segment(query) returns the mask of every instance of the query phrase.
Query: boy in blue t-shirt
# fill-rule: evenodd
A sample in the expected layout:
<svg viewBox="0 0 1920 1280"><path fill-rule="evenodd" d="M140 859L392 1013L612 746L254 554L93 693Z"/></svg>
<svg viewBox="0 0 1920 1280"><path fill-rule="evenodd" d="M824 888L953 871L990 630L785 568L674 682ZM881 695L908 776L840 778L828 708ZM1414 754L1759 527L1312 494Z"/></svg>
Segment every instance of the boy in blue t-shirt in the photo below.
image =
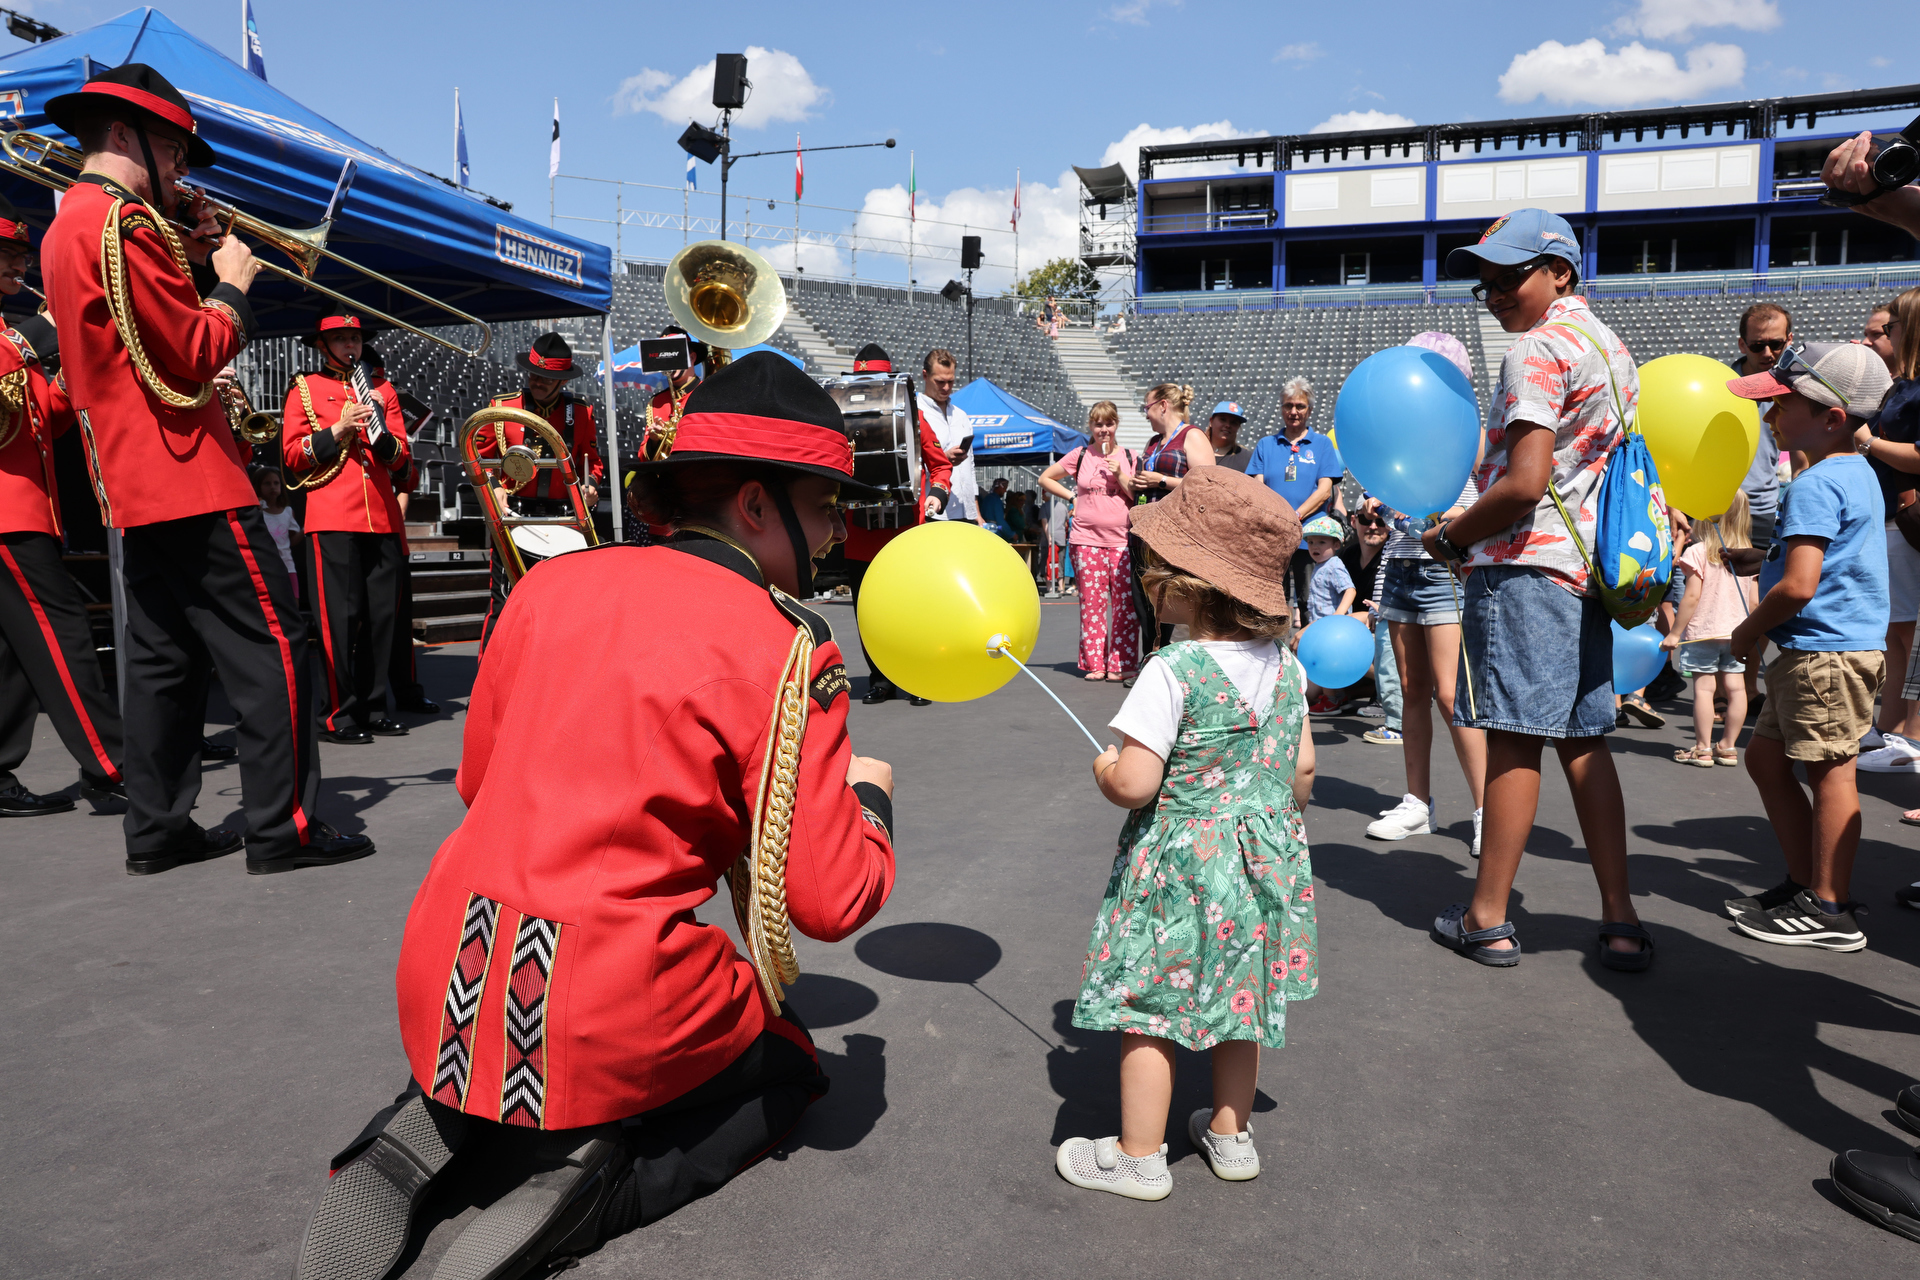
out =
<svg viewBox="0 0 1920 1280"><path fill-rule="evenodd" d="M1872 724L1875 699L1882 683L1889 598L1884 499L1856 438L1892 386L1884 364L1871 348L1856 344L1808 344L1803 351L1786 350L1770 370L1727 383L1738 396L1771 402L1765 417L1783 448L1804 452L1811 462L1790 487L1760 577L1761 601L1732 633L1731 655L1746 662L1762 634L1780 646L1780 655L1766 668L1766 700L1754 728L1746 762L1785 856L1788 878L1773 890L1724 904L1739 930L1764 942L1855 952L1866 945L1849 901L1850 877L1861 830L1855 767L1859 740ZM1812 790L1811 804L1794 775L1794 763L1804 764Z"/></svg>

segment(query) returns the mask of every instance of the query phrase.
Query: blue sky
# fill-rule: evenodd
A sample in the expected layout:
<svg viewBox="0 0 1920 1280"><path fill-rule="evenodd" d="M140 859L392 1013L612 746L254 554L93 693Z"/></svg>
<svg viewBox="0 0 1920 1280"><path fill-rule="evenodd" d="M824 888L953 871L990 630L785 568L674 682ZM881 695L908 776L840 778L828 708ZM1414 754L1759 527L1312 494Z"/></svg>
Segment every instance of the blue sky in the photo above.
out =
<svg viewBox="0 0 1920 1280"><path fill-rule="evenodd" d="M685 161L675 143L693 107L705 123L712 53L754 49L755 99L735 131L736 150L791 149L796 131L812 146L898 138L899 147L809 157L800 262L812 272L843 275L855 266L845 246L806 239L853 231L901 243L909 148L916 154L922 246L952 246L965 225L985 230L989 289L1010 280L1013 244L1005 232L1017 166L1022 177L1021 269L1072 250L1074 212L1067 168L1131 158L1140 141L1312 130L1316 125L1454 121L1870 87L1913 80L1913 62L1882 34L1911 28L1912 3L1867 0L1847 6L1843 23L1812 0L1613 0L1587 7L1484 1L1469 9L1381 0L1369 5L1279 5L1210 0L1110 0L1040 4L699 4L309 3L255 0L270 81L369 141L437 173L452 174L452 95L462 88L474 185L545 221L551 100L560 97L566 172L673 187L627 190L626 208L677 216ZM740 161L732 190L759 197L752 215L791 230L793 188L791 155ZM193 0L162 6L176 22L237 57L240 0ZM32 0L19 6L64 29L78 29L123 11L122 4ZM613 187L562 181L559 213L612 219ZM662 258L680 247L681 231L627 226L620 239L627 253ZM904 280L905 260L869 248L858 256L861 279ZM922 261L915 275L935 289L953 272L950 263ZM612 243L612 225L561 220L560 227ZM786 265L792 244L756 242ZM695 215L718 211L710 193L693 201ZM703 165L701 191L716 191L718 173Z"/></svg>

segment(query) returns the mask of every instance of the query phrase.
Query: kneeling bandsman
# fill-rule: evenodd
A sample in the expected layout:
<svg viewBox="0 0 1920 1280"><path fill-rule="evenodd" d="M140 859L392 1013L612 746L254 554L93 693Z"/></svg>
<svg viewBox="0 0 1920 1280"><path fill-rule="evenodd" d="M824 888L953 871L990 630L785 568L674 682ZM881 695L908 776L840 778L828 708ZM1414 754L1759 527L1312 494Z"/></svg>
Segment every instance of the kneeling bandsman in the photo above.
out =
<svg viewBox="0 0 1920 1280"><path fill-rule="evenodd" d="M516 363L528 376L523 390L496 396L490 406L524 409L544 419L554 428L568 448L584 502L590 513L598 499L598 486L605 478L605 465L597 446L597 430L592 403L563 390L566 382L587 372L575 362L569 345L559 333L546 333L536 338L530 351L516 357ZM559 468L540 468L521 488L514 490L513 507L524 516L557 516L574 514ZM482 427L475 435L476 452L482 457L497 456L502 448L525 444L541 455L547 452L541 437L512 422ZM480 644L484 652L506 598L508 586L505 568L495 554L492 567L492 597ZM504 489L504 474L494 473Z"/></svg>
<svg viewBox="0 0 1920 1280"><path fill-rule="evenodd" d="M297 375L285 402L282 437L283 463L294 485L309 489L304 524L309 548L313 613L321 629L326 703L321 715L321 737L335 743L368 743L373 735L401 736L408 730L385 713L400 575L407 572L403 516L395 498L394 479L405 475L412 464L397 392L383 377L377 384L361 361L365 332L359 316L339 310L323 317L304 342L322 352L326 365L320 372Z"/></svg>
<svg viewBox="0 0 1920 1280"><path fill-rule="evenodd" d="M441 1274L520 1275L544 1258L583 1251L717 1188L779 1143L826 1084L809 1035L782 995L795 976L787 928L833 942L864 926L886 900L894 877L890 768L852 753L846 730L848 682L828 625L793 600L810 588L812 563L844 535L837 494L852 489L852 444L833 399L782 356L756 352L714 375L688 401L670 457L638 466L647 513L676 532L660 546L607 545L546 561L516 584L474 686L457 786L470 812L436 854L409 913L396 977L402 1040L412 1069L406 1089L338 1158L297 1260L295 1276L377 1280L407 1247L413 1208L464 1147L527 1178L495 1202L450 1246ZM728 876L751 958L693 912ZM660 625L661 601L695 602L672 628ZM528 678L551 667L564 654L566 680Z"/></svg>

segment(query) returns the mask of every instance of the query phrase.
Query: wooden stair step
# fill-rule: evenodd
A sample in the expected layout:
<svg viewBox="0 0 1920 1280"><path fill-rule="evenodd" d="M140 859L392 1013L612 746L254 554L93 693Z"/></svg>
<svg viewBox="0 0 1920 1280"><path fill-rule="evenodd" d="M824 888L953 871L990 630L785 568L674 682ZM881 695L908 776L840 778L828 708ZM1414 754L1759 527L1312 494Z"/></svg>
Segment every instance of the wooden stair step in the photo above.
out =
<svg viewBox="0 0 1920 1280"><path fill-rule="evenodd" d="M477 613L431 618L416 618L414 626L415 637L427 644L455 643L479 639L485 623L485 613Z"/></svg>
<svg viewBox="0 0 1920 1280"><path fill-rule="evenodd" d="M413 615L415 619L457 616L477 610L484 613L490 602L490 595L486 590L445 592L415 593L413 600Z"/></svg>
<svg viewBox="0 0 1920 1280"><path fill-rule="evenodd" d="M448 568L413 566L410 577L415 594L425 592L490 591L490 571L483 567Z"/></svg>

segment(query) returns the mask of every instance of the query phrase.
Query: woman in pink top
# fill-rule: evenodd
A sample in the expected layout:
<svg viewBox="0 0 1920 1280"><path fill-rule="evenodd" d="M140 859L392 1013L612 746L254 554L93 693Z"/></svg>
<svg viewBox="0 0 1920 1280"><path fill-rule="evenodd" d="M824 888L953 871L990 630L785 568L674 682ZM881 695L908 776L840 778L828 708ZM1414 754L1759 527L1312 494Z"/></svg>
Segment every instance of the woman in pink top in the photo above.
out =
<svg viewBox="0 0 1920 1280"><path fill-rule="evenodd" d="M1749 507L1744 493L1736 490L1728 510L1719 517L1694 522L1689 546L1676 559L1685 581L1684 595L1662 649L1677 652L1678 671L1694 683L1695 747L1674 752L1676 762L1703 767L1738 764L1736 745L1746 713L1745 664L1731 656L1730 636L1735 628L1757 603L1756 579L1737 577L1723 559L1722 548L1736 550L1751 548ZM1727 701L1720 744L1710 746L1714 717L1715 684Z"/></svg>
<svg viewBox="0 0 1920 1280"><path fill-rule="evenodd" d="M1134 674L1139 650L1138 621L1132 598L1127 518L1132 504L1127 486L1138 464L1135 454L1116 445L1118 410L1112 401L1101 401L1089 413L1090 444L1071 452L1044 470L1038 483L1049 493L1072 502L1069 542L1079 589L1081 609L1081 641L1079 663L1088 680L1122 681ZM1062 481L1071 474L1075 489L1071 492Z"/></svg>

